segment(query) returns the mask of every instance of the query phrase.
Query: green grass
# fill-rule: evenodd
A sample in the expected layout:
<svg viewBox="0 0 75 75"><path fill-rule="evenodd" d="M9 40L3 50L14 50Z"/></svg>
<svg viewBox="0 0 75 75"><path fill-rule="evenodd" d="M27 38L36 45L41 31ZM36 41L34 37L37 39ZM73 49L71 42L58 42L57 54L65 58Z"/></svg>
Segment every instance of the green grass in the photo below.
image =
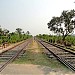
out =
<svg viewBox="0 0 75 75"><path fill-rule="evenodd" d="M32 50L27 50L25 54L21 57L15 60L13 63L20 64L32 64L37 65L46 66L50 67L54 69L55 67L55 69L59 69L67 71L69 71L68 68L67 68L55 59L48 58L46 54L44 53L43 52L44 49L43 48L42 50L40 45L38 46L40 50L40 52L38 53L30 51Z"/></svg>

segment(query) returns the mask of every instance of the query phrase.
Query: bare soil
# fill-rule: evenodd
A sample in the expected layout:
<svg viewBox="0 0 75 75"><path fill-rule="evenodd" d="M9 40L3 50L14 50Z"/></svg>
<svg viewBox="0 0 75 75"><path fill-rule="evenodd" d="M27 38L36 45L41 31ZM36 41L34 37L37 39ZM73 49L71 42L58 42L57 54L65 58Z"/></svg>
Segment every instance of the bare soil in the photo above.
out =
<svg viewBox="0 0 75 75"><path fill-rule="evenodd" d="M60 71L55 71L50 68L51 67L37 65L29 64L9 64L0 74L1 75L75 75L75 74L71 73L72 72L67 73L63 73Z"/></svg>

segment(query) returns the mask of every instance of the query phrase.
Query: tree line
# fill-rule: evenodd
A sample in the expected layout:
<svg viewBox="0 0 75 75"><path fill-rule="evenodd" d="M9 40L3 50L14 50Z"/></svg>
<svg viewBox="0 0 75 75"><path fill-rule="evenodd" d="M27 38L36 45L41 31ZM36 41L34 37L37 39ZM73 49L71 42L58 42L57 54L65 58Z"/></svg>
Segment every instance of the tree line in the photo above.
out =
<svg viewBox="0 0 75 75"><path fill-rule="evenodd" d="M3 29L0 25L0 45L6 43L14 43L22 41L27 39L33 36L29 34L31 33L28 31L26 33L20 28L16 28L15 32L11 32L7 29Z"/></svg>
<svg viewBox="0 0 75 75"><path fill-rule="evenodd" d="M49 42L54 44L58 44L68 46L74 46L75 44L75 36L69 35L66 37L64 43L62 41L63 37L62 36L52 35L44 34L40 34L35 37L37 37L41 39Z"/></svg>

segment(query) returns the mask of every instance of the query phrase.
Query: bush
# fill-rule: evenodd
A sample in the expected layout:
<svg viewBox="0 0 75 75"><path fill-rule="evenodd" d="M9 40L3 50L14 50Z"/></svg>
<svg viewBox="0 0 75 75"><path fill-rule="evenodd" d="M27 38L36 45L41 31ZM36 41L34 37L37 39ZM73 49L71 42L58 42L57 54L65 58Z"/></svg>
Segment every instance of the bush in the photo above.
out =
<svg viewBox="0 0 75 75"><path fill-rule="evenodd" d="M66 37L64 42L63 43L62 36L55 36L49 35L43 34L45 35L38 35L38 37L51 43L54 43L65 44L65 46L68 46L75 45L75 36L72 36L70 35Z"/></svg>

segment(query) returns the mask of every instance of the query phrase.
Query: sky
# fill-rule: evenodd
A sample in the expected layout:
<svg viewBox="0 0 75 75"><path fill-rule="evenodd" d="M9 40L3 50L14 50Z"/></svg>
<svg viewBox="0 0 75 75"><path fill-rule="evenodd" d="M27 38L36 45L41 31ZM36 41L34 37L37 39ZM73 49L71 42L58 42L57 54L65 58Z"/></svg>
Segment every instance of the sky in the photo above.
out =
<svg viewBox="0 0 75 75"><path fill-rule="evenodd" d="M62 11L64 10L68 10L75 9L75 0L0 0L0 23L1 27L7 29L11 32L13 32L17 29L15 28L19 28L23 29L24 32L29 31L31 31L29 32L33 35L42 34L50 34L50 32L48 28L47 24L51 19L53 16L60 16Z"/></svg>

